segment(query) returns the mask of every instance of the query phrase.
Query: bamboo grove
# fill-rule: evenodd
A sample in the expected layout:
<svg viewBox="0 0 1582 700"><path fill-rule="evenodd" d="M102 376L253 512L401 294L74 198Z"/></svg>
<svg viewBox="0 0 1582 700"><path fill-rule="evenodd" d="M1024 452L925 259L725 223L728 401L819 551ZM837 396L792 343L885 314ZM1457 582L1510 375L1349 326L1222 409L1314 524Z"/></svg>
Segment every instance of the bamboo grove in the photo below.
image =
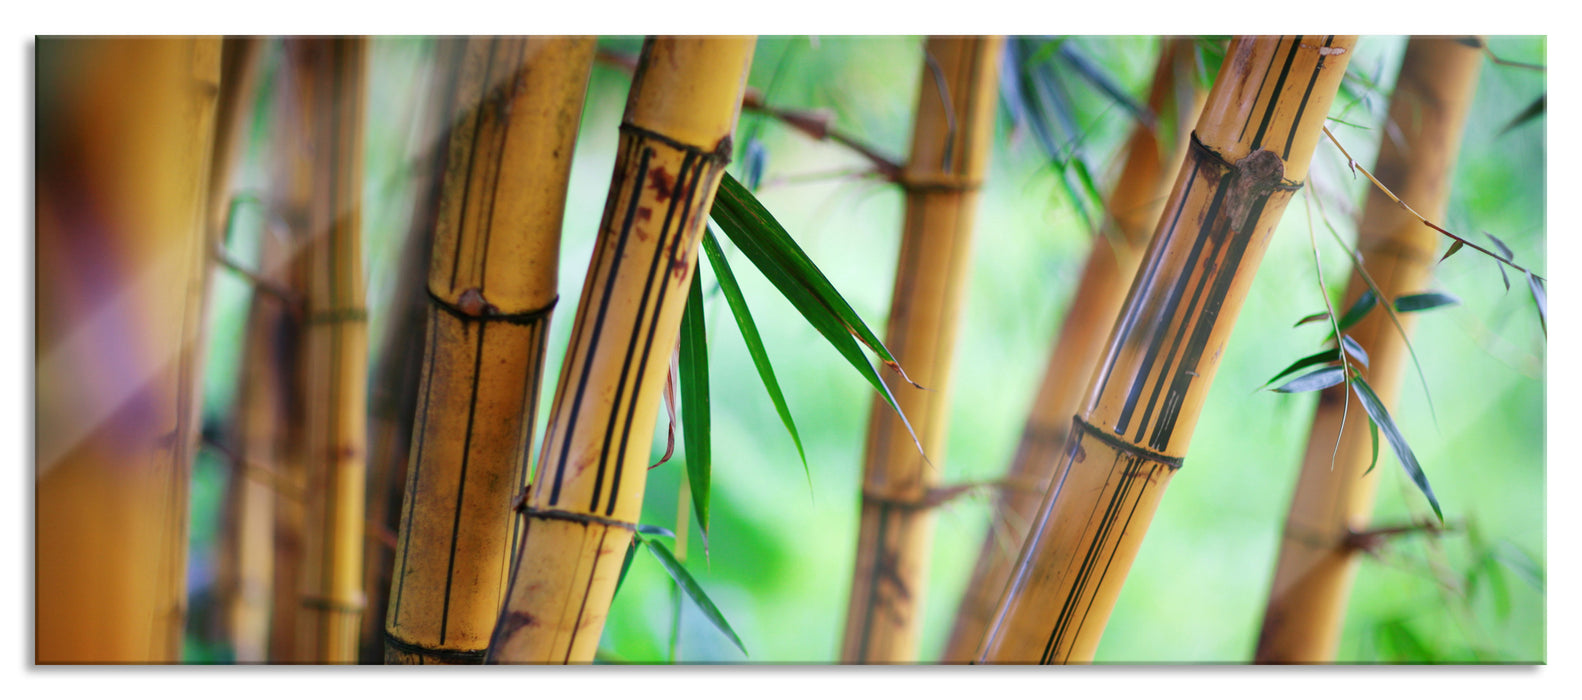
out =
<svg viewBox="0 0 1582 700"><path fill-rule="evenodd" d="M1543 210L1543 38L1302 36L1208 37L321 37L37 38L34 663L563 664L724 661L1009 664L1206 660L1264 663L1543 661L1544 588L1541 441L1547 321Z"/></svg>

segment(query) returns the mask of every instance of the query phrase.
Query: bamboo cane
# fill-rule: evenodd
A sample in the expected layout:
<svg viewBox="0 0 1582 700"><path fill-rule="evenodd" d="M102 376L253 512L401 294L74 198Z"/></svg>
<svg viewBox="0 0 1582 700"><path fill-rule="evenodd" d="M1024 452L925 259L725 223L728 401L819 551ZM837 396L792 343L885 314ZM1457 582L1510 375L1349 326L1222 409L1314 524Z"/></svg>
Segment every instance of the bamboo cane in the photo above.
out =
<svg viewBox="0 0 1582 700"><path fill-rule="evenodd" d="M1104 234L1095 237L1080 281L1048 361L1008 474L1009 488L1000 496L942 657L945 663L965 663L976 653L1029 524L1062 463L1059 459L1074 414L1134 275L1137 261L1149 242L1176 172L1185 156L1191 130L1206 94L1191 76L1195 68L1192 39L1172 38L1163 40L1147 103L1159 126L1137 125L1128 139L1125 164L1109 198Z"/></svg>
<svg viewBox="0 0 1582 700"><path fill-rule="evenodd" d="M699 242L714 194L730 155L730 137L738 114L755 39L726 37L695 38L659 37L646 41L625 110L616 165L597 246L585 282L532 487L521 505L525 518L513 561L507 595L489 647L488 660L494 663L587 663L592 660L641 504L646 478L648 452L671 348L675 345Z"/></svg>
<svg viewBox="0 0 1582 700"><path fill-rule="evenodd" d="M367 603L360 639L359 662L366 664L384 664L386 618L414 427L423 370L423 345L413 341L427 334L428 293L427 280L451 129L451 108L456 85L456 70L467 40L460 38L436 38L428 87L420 115L412 189L415 196L392 291L385 307L389 318L369 391L369 452L366 503L368 527L364 558L364 593Z"/></svg>
<svg viewBox="0 0 1582 700"><path fill-rule="evenodd" d="M307 205L294 222L305 237L306 301L302 347L305 421L303 433L304 523L297 605L301 607L294 662L355 663L361 602L366 384L366 334L360 245L361 149L365 47L363 38L337 39L288 39L285 43L286 70L300 104L296 112L304 138L302 152L308 159L304 201Z"/></svg>
<svg viewBox="0 0 1582 700"><path fill-rule="evenodd" d="M1257 663L1325 663L1334 661L1349 591L1358 559L1347 537L1368 527L1378 475L1367 472L1373 451L1367 416L1356 404L1345 410L1347 387L1343 384L1322 392L1282 540L1277 567L1255 655ZM1382 137L1375 175L1424 216L1437 220L1446 210L1454 162L1482 63L1482 52L1451 39L1415 36L1409 39L1387 118L1399 129L1399 139ZM1376 189L1371 189L1358 231L1358 248L1368 272L1387 299L1422 291L1430 275L1439 235ZM1405 342L1385 312L1375 312L1347 331L1368 353L1367 381L1385 405L1393 409L1407 356ZM1341 308L1347 308L1369 288L1361 274L1353 273ZM1400 317L1404 330L1410 330L1414 314Z"/></svg>
<svg viewBox="0 0 1582 700"><path fill-rule="evenodd" d="M844 663L916 662L928 555L934 519L926 498L940 481L948 431L951 362L968 273L973 226L981 184L986 172L993 133L998 67L1004 37L930 38L927 43L910 159L899 180L906 194L906 214L885 344L924 390L891 375L885 378L901 410L912 420L917 437L934 463L925 462L901 420L884 401L875 400L871 407L862 490L861 527L841 658Z"/></svg>
<svg viewBox="0 0 1582 700"><path fill-rule="evenodd" d="M196 439L198 342L204 258L203 209L219 75L220 40L212 37L119 39L39 39L37 53L39 76L37 188L37 353L38 411L35 534L35 663L155 663L179 661L185 607L187 484Z"/></svg>
<svg viewBox="0 0 1582 700"><path fill-rule="evenodd" d="M1306 174L1327 113L1355 43L1355 37L1239 37L1233 41L1198 122L1189 153L1079 411L1061 457L1065 472L1051 487L1019 557L977 657L981 663L1083 663L1091 660L1112 607L1169 479L1180 465L1234 319L1280 214Z"/></svg>
<svg viewBox="0 0 1582 700"><path fill-rule="evenodd" d="M420 404L386 626L387 663L481 663L500 609L511 543L519 527L510 504L526 483L526 455L530 453L549 324L557 297L559 240L572 155L595 46L591 37L539 37L531 38L476 38L468 41L457 93L458 116L451 140L428 280L428 337Z"/></svg>

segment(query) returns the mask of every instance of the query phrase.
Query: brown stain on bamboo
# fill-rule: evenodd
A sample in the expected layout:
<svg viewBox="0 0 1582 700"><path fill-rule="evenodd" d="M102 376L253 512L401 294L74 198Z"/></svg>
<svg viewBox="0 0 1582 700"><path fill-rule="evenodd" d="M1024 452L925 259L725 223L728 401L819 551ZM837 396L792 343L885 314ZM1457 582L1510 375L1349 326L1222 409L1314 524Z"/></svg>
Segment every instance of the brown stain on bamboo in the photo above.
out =
<svg viewBox="0 0 1582 700"><path fill-rule="evenodd" d="M396 663L480 663L499 611L518 522L510 504L525 485L548 330L556 298L559 240L570 162L594 48L592 37L467 39L461 80L456 88L455 116L428 280L430 338L423 371L425 391L413 431L413 451L385 627L386 661Z"/></svg>
<svg viewBox="0 0 1582 700"><path fill-rule="evenodd" d="M1008 470L1009 478L1038 484L1037 489L1008 490L1001 495L941 658L946 663L965 663L974 657L1029 525L1048 485L1058 477L1056 468L1067 463L1081 464L1087 457L1079 442L1067 443L1072 418L1131 282L1139 255L1147 246L1189 143L1191 127L1206 95L1195 80L1195 57L1191 40L1178 38L1163 41L1147 99L1150 111L1160 117L1157 130L1141 124L1134 128L1126 146L1126 161L1106 203L1105 231L1096 236L1058 339L1049 354L1041 384L1028 415L1019 445ZM1188 85L1189 104L1177 104L1180 84Z"/></svg>
<svg viewBox="0 0 1582 700"><path fill-rule="evenodd" d="M1347 599L1359 557L1348 536L1368 528L1378 474L1365 474L1372 457L1372 441L1365 413L1353 397L1342 426L1347 387L1340 385L1322 392L1282 537L1277 566L1255 653L1257 663L1323 663L1335 661ZM1409 40L1387 118L1401 130L1401 141L1383 136L1375 175L1413 208L1434 220L1443 215L1449 196L1449 180L1474 91L1483 54L1452 39L1415 36ZM1430 276L1439 235L1380 192L1371 189L1359 227L1358 249L1368 272L1388 299L1422 291ZM1408 356L1404 341L1386 313L1380 308L1347 331L1370 356L1366 378L1387 408L1393 409ZM1369 288L1360 274L1353 273L1339 310L1347 308ZM1409 332L1415 315L1401 314L1402 326ZM1391 460L1386 449L1378 461Z"/></svg>
<svg viewBox="0 0 1582 700"><path fill-rule="evenodd" d="M695 253L705 217L729 155L715 152L735 125L754 42L751 38L658 37L647 40L627 103L615 169L597 242L578 307L532 489L522 505L524 528L515 550L502 618L521 613L540 623L514 629L498 624L487 655L490 663L591 663L623 559L629 543L645 487L651 428L656 423L666 365L677 338L691 268L678 277L668 274L671 261L689 259ZM638 209L647 206L660 224L647 241L634 232ZM667 173L669 189L661 199L655 171Z"/></svg>
<svg viewBox="0 0 1582 700"><path fill-rule="evenodd" d="M1071 438L1088 456L1080 468L1062 465L1034 522L976 658L983 663L1083 663L1091 660L1125 577L1171 476L1180 466L1235 315L1283 208L1304 177L1349 54L1322 53L1299 45L1350 48L1356 38L1331 36L1320 39L1241 37L1234 40L1194 131L1194 142L1077 415Z"/></svg>
<svg viewBox="0 0 1582 700"><path fill-rule="evenodd" d="M944 86L936 85L930 65L924 64L910 159L899 180L906 193L905 220L885 345L923 390L891 374L884 379L929 458L919 453L905 426L885 401L876 399L871 406L862 489L861 526L841 657L843 663L917 662L924 580L934 519L931 509L920 507L940 481L946 444L951 362L970 265L969 255L978 191L987 170L1003 37L933 38L923 48L944 77Z"/></svg>

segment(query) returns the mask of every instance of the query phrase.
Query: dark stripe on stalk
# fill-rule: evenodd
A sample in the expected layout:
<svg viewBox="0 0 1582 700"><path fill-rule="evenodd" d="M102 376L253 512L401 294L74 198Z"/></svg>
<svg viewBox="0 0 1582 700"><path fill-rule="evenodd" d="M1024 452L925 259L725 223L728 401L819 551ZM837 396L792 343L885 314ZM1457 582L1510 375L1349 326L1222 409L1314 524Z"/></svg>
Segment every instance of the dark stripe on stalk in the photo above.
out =
<svg viewBox="0 0 1582 700"><path fill-rule="evenodd" d="M1259 129L1255 134L1249 150L1254 151L1260 150L1265 132L1270 124L1290 70L1301 44L1300 35L1292 38L1292 45L1273 90Z"/></svg>
<svg viewBox="0 0 1582 700"><path fill-rule="evenodd" d="M422 391L421 407L416 428L418 439L416 455L422 455L426 440L433 373L428 365L432 362L434 348L436 343L437 323L431 310L428 315L429 338L425 351L424 384ZM401 619L399 614L404 590L404 574L408 565L408 557L412 535L409 528L408 537L403 542L400 563L400 573L392 575L396 582L394 611L391 616L396 620ZM419 459L414 459L406 486L406 505L407 513L402 520L411 523L418 495L417 487L423 461Z"/></svg>
<svg viewBox="0 0 1582 700"><path fill-rule="evenodd" d="M467 471L469 467L478 393L480 381L481 364L487 325L479 323L476 341L475 360L472 375L472 386L468 406L468 415L460 467L457 481L458 485L453 516L453 521L445 583L444 601L441 610L440 644L444 643L446 639L459 531L464 501Z"/></svg>
<svg viewBox="0 0 1582 700"><path fill-rule="evenodd" d="M621 228L605 282L605 287L594 322L588 349L583 360L581 376L577 384L571 411L566 423L568 427L561 439L561 454L556 466L556 474L549 505L556 505L562 484L571 441L577 425L577 417L587 389L591 367L599 348L599 340L610 303L614 285L635 216L642 188L646 181L647 167L654 152L650 148L642 147L637 174L630 191L628 209ZM601 460L600 471L594 485L594 497L596 502L602 477L603 465ZM595 264L594 270L602 266Z"/></svg>
<svg viewBox="0 0 1582 700"><path fill-rule="evenodd" d="M455 224L456 238L456 248L452 258L452 267L449 286L454 287L458 276L461 247L464 240L461 232L466 220L466 214L471 195L471 187L476 160L473 155L478 152L478 139L482 124L482 115L494 54L500 42L492 41L489 44L489 57L485 59L479 97L480 101L468 120L472 125L471 143L467 153L467 162L463 180L462 199L457 207ZM465 58L464 61L462 71L465 71Z"/></svg>
<svg viewBox="0 0 1582 700"><path fill-rule="evenodd" d="M1320 49L1317 64L1311 76L1307 87L1299 104L1296 116L1292 121L1282 155L1282 160L1288 160L1290 156L1290 150L1303 114L1306 108L1317 79L1322 72L1327 53ZM1330 48L1335 35L1329 35L1324 42L1323 48Z"/></svg>

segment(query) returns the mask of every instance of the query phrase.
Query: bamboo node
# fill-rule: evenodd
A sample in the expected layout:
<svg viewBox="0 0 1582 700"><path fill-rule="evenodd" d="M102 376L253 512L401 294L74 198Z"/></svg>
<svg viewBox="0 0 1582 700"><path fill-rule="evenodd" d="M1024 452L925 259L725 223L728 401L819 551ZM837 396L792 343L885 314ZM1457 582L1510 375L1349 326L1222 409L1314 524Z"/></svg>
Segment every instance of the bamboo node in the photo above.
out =
<svg viewBox="0 0 1582 700"><path fill-rule="evenodd" d="M1159 453L1131 443L1088 423L1078 415L1073 415L1074 429L1072 435L1079 442L1083 435L1089 435L1123 453L1167 466L1173 473L1182 467L1182 458ZM1076 453L1079 449L1073 448L1072 453Z"/></svg>
<svg viewBox="0 0 1582 700"><path fill-rule="evenodd" d="M299 597L299 602L302 607L313 609L346 614L361 614L365 607L361 594L359 593L355 601L338 600L323 596L304 594Z"/></svg>
<svg viewBox="0 0 1582 700"><path fill-rule="evenodd" d="M631 134L641 139L657 141L671 147L691 154L722 167L730 163L730 155L731 141L728 135L708 149L695 145L687 144L655 131L623 121L619 128L621 132Z"/></svg>
<svg viewBox="0 0 1582 700"><path fill-rule="evenodd" d="M905 192L912 193L941 192L970 192L980 190L984 179L937 172L923 173L908 169L902 171L895 180Z"/></svg>
<svg viewBox="0 0 1582 700"><path fill-rule="evenodd" d="M1199 157L1205 159L1208 163L1228 172L1245 172L1248 168L1242 164L1252 164L1247 160L1257 154L1251 154L1240 161L1232 162L1222 153L1202 142L1195 130L1190 135L1191 151ZM1305 181L1295 181L1284 178L1282 172L1277 182L1269 185L1272 190L1294 192L1301 189L1305 185ZM1257 173L1248 172L1243 176L1256 178Z"/></svg>
<svg viewBox="0 0 1582 700"><path fill-rule="evenodd" d="M558 294L543 306L523 312L511 313L501 313L497 307L487 301L480 288L470 288L462 292L454 303L442 298L430 287L427 292L431 304L463 321L501 322L513 325L531 325L549 316L553 311L559 300Z"/></svg>
<svg viewBox="0 0 1582 700"><path fill-rule="evenodd" d="M635 524L594 515L553 509L541 509L526 505L525 501L513 508L527 517L548 520L561 520L586 524L599 524L635 532L637 528Z"/></svg>
<svg viewBox="0 0 1582 700"><path fill-rule="evenodd" d="M482 664L485 659L486 650L467 650L430 647L403 640L386 629L384 636L386 646L404 654L420 657L425 659L432 659L449 664Z"/></svg>

